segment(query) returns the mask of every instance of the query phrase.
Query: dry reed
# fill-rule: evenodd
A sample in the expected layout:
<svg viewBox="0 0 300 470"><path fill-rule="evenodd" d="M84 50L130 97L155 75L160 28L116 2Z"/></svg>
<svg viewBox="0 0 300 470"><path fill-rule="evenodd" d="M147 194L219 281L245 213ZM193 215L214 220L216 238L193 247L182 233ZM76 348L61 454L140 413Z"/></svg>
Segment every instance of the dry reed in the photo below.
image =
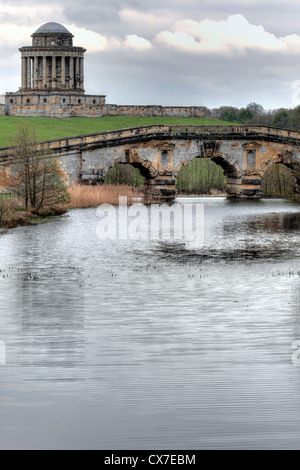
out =
<svg viewBox="0 0 300 470"><path fill-rule="evenodd" d="M119 204L119 196L127 196L129 205L137 201L135 199L143 199L144 195L143 190L124 185L98 185L94 186L82 185L73 185L69 187L69 192L71 196L71 201L68 206L72 208L86 208L97 207L102 204L110 204L115 205Z"/></svg>

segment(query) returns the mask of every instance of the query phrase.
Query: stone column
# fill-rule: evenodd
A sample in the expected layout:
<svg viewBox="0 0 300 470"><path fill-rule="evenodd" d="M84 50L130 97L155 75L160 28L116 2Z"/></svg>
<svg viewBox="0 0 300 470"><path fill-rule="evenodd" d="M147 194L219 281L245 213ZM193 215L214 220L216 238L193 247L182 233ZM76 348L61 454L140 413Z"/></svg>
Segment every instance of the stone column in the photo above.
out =
<svg viewBox="0 0 300 470"><path fill-rule="evenodd" d="M26 89L27 87L27 61L26 57L22 57L22 78L21 87L22 89Z"/></svg>
<svg viewBox="0 0 300 470"><path fill-rule="evenodd" d="M65 56L62 56L61 59L61 84L63 88L65 88L66 82L66 71Z"/></svg>
<svg viewBox="0 0 300 470"><path fill-rule="evenodd" d="M31 57L27 57L27 87L25 88L30 89L31 89Z"/></svg>
<svg viewBox="0 0 300 470"><path fill-rule="evenodd" d="M43 82L43 89L46 89L47 87L47 57L45 56L43 56L42 68Z"/></svg>
<svg viewBox="0 0 300 470"><path fill-rule="evenodd" d="M83 90L84 88L84 60L83 56L80 60L80 79L81 81L80 86Z"/></svg>
<svg viewBox="0 0 300 470"><path fill-rule="evenodd" d="M70 89L73 89L74 87L74 64L73 57L70 57L69 60L69 72L70 82L70 86L69 84Z"/></svg>
<svg viewBox="0 0 300 470"><path fill-rule="evenodd" d="M76 76L75 88L80 88L80 81L79 83L80 77L80 58L78 57L76 57L76 67L75 78Z"/></svg>
<svg viewBox="0 0 300 470"><path fill-rule="evenodd" d="M57 88L56 79L57 79L56 74L56 57L54 56L52 56L52 88Z"/></svg>
<svg viewBox="0 0 300 470"><path fill-rule="evenodd" d="M36 89L38 88L38 56L36 56L34 57L33 72L33 88Z"/></svg>

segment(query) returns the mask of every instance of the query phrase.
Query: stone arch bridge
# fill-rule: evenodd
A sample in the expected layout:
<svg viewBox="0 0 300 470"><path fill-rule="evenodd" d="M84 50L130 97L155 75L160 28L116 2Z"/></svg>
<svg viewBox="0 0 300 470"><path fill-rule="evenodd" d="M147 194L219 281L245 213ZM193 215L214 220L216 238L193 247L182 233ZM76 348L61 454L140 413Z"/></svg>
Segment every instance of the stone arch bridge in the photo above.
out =
<svg viewBox="0 0 300 470"><path fill-rule="evenodd" d="M128 163L139 169L144 178L145 189L150 199L173 199L176 194L175 185L177 176L181 168L195 158L209 158L223 168L227 181L227 193L228 197L251 198L260 198L262 194L261 185L265 172L275 164L282 163L294 171L295 181L295 192L300 192L300 133L291 131L260 126L161 126L146 126L96 134L80 136L47 142L52 154L58 156L67 180L91 184L103 181L109 169L118 163ZM9 168L10 147L0 151L0 166Z"/></svg>

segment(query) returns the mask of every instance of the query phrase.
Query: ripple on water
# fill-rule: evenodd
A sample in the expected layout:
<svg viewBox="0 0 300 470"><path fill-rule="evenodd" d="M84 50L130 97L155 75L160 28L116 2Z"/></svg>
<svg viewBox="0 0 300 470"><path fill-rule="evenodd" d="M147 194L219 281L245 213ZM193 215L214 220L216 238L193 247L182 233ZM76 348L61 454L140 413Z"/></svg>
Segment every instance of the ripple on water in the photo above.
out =
<svg viewBox="0 0 300 470"><path fill-rule="evenodd" d="M205 205L204 244L192 245L184 242L99 240L96 235L97 220L95 210L77 210L55 222L40 226L19 228L1 236L0 253L0 341L5 341L7 364L0 366L0 448L100 448L104 449L165 448L300 448L300 404L299 393L300 369L292 364L292 343L300 338L300 288L299 247L300 207L281 200L232 202L222 198L192 200ZM178 200L183 204L192 202L190 198Z"/></svg>

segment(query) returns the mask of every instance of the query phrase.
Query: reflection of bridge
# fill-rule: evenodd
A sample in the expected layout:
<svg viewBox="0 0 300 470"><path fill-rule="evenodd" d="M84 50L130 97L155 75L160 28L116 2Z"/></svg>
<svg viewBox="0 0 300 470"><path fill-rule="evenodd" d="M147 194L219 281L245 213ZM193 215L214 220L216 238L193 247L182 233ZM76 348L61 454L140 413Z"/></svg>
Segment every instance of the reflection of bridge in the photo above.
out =
<svg viewBox="0 0 300 470"><path fill-rule="evenodd" d="M227 179L227 196L237 197L256 198L261 197L261 182L266 170L275 164L282 163L295 171L295 191L299 192L300 184L300 133L261 126L145 126L141 127L76 137L47 142L49 146L59 158L68 179L89 183L102 181L110 167L117 163L129 163L140 170L145 179L145 186L150 196L169 198L174 198L176 178L181 168L194 158L208 158L222 167ZM1 149L0 164L9 165L10 149Z"/></svg>

